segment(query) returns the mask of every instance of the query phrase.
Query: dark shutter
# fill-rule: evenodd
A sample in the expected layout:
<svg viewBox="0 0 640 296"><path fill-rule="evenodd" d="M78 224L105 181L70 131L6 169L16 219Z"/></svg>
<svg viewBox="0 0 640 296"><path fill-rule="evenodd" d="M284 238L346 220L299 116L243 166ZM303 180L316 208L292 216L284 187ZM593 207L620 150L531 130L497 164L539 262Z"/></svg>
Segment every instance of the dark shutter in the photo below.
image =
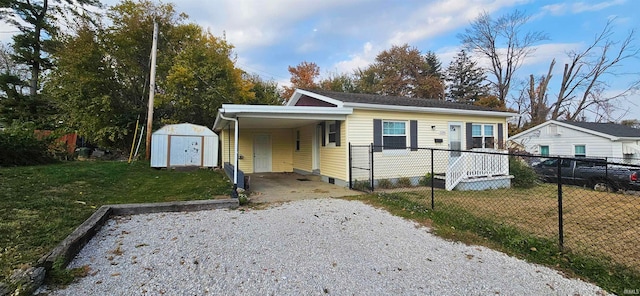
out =
<svg viewBox="0 0 640 296"><path fill-rule="evenodd" d="M467 150L471 150L473 147L473 142L472 127L472 123L466 123L466 144Z"/></svg>
<svg viewBox="0 0 640 296"><path fill-rule="evenodd" d="M341 146L341 121L336 120L335 123L336 132L335 135L335 146Z"/></svg>
<svg viewBox="0 0 640 296"><path fill-rule="evenodd" d="M500 149L504 149L504 140L503 125L502 123L498 123L497 125L498 131L498 148Z"/></svg>
<svg viewBox="0 0 640 296"><path fill-rule="evenodd" d="M320 124L321 128L321 139L322 141L321 146L325 146L326 144L326 126L325 122L321 122Z"/></svg>
<svg viewBox="0 0 640 296"><path fill-rule="evenodd" d="M411 151L417 151L418 145L418 131L417 133L418 127L417 120L411 120L410 123L410 145Z"/></svg>
<svg viewBox="0 0 640 296"><path fill-rule="evenodd" d="M376 152L381 152L382 150L382 120L380 119L373 119L373 151Z"/></svg>

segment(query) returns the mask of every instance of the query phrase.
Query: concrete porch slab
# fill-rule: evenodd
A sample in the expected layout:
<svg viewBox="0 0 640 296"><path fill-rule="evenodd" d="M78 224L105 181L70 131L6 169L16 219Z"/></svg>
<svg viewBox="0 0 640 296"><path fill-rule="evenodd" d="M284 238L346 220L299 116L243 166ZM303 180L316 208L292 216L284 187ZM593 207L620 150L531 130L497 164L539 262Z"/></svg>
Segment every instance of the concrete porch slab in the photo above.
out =
<svg viewBox="0 0 640 296"><path fill-rule="evenodd" d="M248 175L250 178L250 187L249 189L251 201L257 203L280 202L308 199L349 196L363 194L360 192L336 185L327 183L320 180L319 176L309 175L303 175L295 173L254 173Z"/></svg>

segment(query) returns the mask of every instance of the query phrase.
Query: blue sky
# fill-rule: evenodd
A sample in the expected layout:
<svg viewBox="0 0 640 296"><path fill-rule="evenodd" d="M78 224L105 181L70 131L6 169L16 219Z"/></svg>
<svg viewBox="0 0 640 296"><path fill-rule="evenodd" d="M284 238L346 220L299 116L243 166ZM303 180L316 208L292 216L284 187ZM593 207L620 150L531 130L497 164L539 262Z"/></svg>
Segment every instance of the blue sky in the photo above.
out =
<svg viewBox="0 0 640 296"><path fill-rule="evenodd" d="M322 77L332 73L352 72L355 68L368 66L378 53L395 45L409 44L424 52L431 50L437 53L445 68L460 49L460 41L456 36L467 28L470 22L483 11L498 16L519 9L532 16L528 25L531 30L542 31L548 34L549 40L539 43L536 52L515 75L521 78L527 78L529 74L544 75L550 62L554 57L557 61L550 88L551 97L556 93L567 51L583 49L605 25L608 19L614 18L615 39L622 39L632 29L640 29L640 22L637 15L640 10L640 0L543 1L511 0L406 0L402 1L380 0L223 0L210 1L194 0L175 0L177 11L187 13L191 21L209 29L216 36L226 35L227 40L234 45L237 56L237 66L248 72L258 74L265 79L277 81L281 85L287 85L290 76L287 67L297 65L303 61L314 62L320 67ZM636 73L634 77L608 77L611 92L623 88L633 79L640 79L640 57L625 61L621 72ZM623 118L640 118L640 93L616 103L621 110L633 110ZM6 40L8 34L0 34L0 39ZM109 0L106 5L117 2ZM640 46L637 39L634 46ZM7 30L0 27L0 32Z"/></svg>

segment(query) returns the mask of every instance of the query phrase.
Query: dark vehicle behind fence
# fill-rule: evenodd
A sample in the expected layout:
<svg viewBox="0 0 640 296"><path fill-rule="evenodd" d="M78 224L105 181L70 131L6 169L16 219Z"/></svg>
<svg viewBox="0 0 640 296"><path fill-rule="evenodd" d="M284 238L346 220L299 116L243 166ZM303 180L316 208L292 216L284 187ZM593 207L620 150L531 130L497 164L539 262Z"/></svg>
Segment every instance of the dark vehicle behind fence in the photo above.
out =
<svg viewBox="0 0 640 296"><path fill-rule="evenodd" d="M534 166L534 169L545 182L551 182L556 183L558 180L558 171L560 170L561 182L565 184L589 187L595 190L604 191L633 190L640 190L640 167L632 167L616 165L607 162L603 159L586 159L552 158L544 161ZM560 161L560 169L558 167L558 161Z"/></svg>

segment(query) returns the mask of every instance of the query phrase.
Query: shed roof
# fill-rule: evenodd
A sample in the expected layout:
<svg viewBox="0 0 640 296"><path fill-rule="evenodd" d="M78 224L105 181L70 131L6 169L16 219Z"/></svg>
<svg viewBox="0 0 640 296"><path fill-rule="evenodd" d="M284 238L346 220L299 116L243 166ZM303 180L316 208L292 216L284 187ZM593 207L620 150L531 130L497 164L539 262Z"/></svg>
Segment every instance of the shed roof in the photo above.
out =
<svg viewBox="0 0 640 296"><path fill-rule="evenodd" d="M198 125L187 123L182 123L180 124L174 124L166 125L154 132L153 131L153 135L171 135L194 136L217 136L212 130L205 126Z"/></svg>

